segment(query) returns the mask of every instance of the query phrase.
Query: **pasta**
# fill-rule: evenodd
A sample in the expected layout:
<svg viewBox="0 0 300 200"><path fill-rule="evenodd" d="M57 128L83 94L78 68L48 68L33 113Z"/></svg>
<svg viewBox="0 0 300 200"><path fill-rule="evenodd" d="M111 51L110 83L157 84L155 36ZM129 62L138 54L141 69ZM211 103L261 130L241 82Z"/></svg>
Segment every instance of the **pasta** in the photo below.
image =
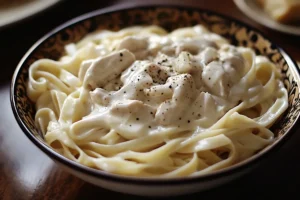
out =
<svg viewBox="0 0 300 200"><path fill-rule="evenodd" d="M268 58L257 54L250 48L231 45L225 38L209 31L202 25L181 28L168 32L159 26L133 26L115 32L106 30L97 31L88 35L79 42L66 45L66 54L58 60L42 59L36 61L30 66L27 93L36 106L35 121L45 140L53 149L69 159L89 167L120 175L142 177L169 177L196 176L225 168L247 159L273 142L275 134L269 129L288 107L288 94L282 82L280 72Z"/></svg>

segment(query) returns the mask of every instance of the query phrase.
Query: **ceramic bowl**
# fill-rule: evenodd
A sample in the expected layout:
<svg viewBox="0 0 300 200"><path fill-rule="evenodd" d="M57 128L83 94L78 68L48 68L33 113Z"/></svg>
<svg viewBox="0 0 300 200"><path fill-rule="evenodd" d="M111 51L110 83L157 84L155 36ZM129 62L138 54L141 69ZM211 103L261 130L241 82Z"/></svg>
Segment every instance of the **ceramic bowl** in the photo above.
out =
<svg viewBox="0 0 300 200"><path fill-rule="evenodd" d="M275 149L279 149L292 133L296 132L296 125L299 120L300 103L299 92L300 81L298 68L294 61L280 48L258 31L238 21L210 11L193 8L170 6L149 7L129 8L122 10L101 10L86 14L70 21L58 27L39 40L25 55L20 62L16 69L12 80L11 91L11 104L16 120L26 135L32 142L36 146L63 168L74 175L88 182L111 190L133 194L147 196L166 196L184 194L201 191L230 181L246 173L259 164L269 155L276 153ZM68 159L57 153L43 141L42 137L36 127L34 121L35 107L26 95L26 83L28 76L28 68L36 60L43 58L57 59L64 54L64 46L71 42L77 42L87 34L96 30L103 29L118 30L133 25L151 25L154 24L161 26L168 30L199 24L206 26L211 31L221 35L226 38L234 45L246 46L254 49L257 54L265 55L271 60L276 63L282 74L284 83L288 91L289 101L289 107L280 120L276 122L272 129L275 133L276 140L273 144L269 146L250 158L233 166L211 173L196 177L188 177L169 179L150 179L129 177L111 174L84 166Z"/></svg>

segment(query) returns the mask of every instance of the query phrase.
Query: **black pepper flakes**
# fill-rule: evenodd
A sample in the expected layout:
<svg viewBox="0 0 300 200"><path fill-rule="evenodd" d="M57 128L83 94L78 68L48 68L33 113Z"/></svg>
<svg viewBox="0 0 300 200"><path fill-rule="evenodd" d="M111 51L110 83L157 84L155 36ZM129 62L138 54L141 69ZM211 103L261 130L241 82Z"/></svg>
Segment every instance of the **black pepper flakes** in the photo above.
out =
<svg viewBox="0 0 300 200"><path fill-rule="evenodd" d="M139 119L140 118L136 118L137 122Z"/></svg>
<svg viewBox="0 0 300 200"><path fill-rule="evenodd" d="M190 123L190 120L188 120L188 123Z"/></svg>
<svg viewBox="0 0 300 200"><path fill-rule="evenodd" d="M121 58L123 55L121 52L120 54Z"/></svg>

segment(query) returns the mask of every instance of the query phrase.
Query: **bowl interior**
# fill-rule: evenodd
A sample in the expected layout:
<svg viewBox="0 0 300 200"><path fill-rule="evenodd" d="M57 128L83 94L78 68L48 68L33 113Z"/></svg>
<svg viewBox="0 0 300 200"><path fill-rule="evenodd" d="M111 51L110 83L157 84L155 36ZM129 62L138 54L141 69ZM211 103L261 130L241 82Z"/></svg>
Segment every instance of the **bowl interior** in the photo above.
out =
<svg viewBox="0 0 300 200"><path fill-rule="evenodd" d="M197 24L201 24L207 27L211 31L221 35L226 38L234 45L252 47L257 54L265 55L276 64L281 70L283 77L283 81L288 91L289 99L289 106L287 110L272 128L275 134L277 140L288 133L298 119L300 110L299 87L299 75L295 63L280 49L261 34L255 30L239 22L217 14L202 10L189 8L165 7L147 7L143 8L136 8L106 13L99 15L96 13L89 15L85 15L76 22L72 22L57 29L40 40L26 55L22 60L19 65L14 76L12 88L12 98L13 108L19 122L24 126L23 128L43 143L43 139L36 127L34 122L35 110L34 104L30 101L26 94L26 85L28 74L28 69L31 64L37 60L43 58L48 58L56 60L64 54L64 46L72 42L76 42L83 38L86 34L96 30L107 29L116 31L122 28L134 25L159 25L170 31L171 30L181 27L193 26Z"/></svg>

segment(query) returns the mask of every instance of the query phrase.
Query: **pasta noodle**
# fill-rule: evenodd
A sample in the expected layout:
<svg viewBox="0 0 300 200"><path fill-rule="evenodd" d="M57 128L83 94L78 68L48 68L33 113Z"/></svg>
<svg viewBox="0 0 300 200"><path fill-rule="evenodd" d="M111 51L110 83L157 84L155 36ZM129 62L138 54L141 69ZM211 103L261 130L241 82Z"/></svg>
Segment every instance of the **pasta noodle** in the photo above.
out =
<svg viewBox="0 0 300 200"><path fill-rule="evenodd" d="M182 28L169 32L158 26L139 26L129 27L116 32L105 30L98 31L90 34L77 43L66 45L66 54L57 61L42 58L30 65L27 89L28 95L36 106L35 121L45 140L53 149L68 158L89 167L121 175L143 177L169 177L192 176L208 173L233 165L250 157L273 142L274 135L270 128L288 106L288 94L281 80L281 74L274 64L266 57L254 54L253 49L231 45L225 38L209 31L201 25Z"/></svg>

